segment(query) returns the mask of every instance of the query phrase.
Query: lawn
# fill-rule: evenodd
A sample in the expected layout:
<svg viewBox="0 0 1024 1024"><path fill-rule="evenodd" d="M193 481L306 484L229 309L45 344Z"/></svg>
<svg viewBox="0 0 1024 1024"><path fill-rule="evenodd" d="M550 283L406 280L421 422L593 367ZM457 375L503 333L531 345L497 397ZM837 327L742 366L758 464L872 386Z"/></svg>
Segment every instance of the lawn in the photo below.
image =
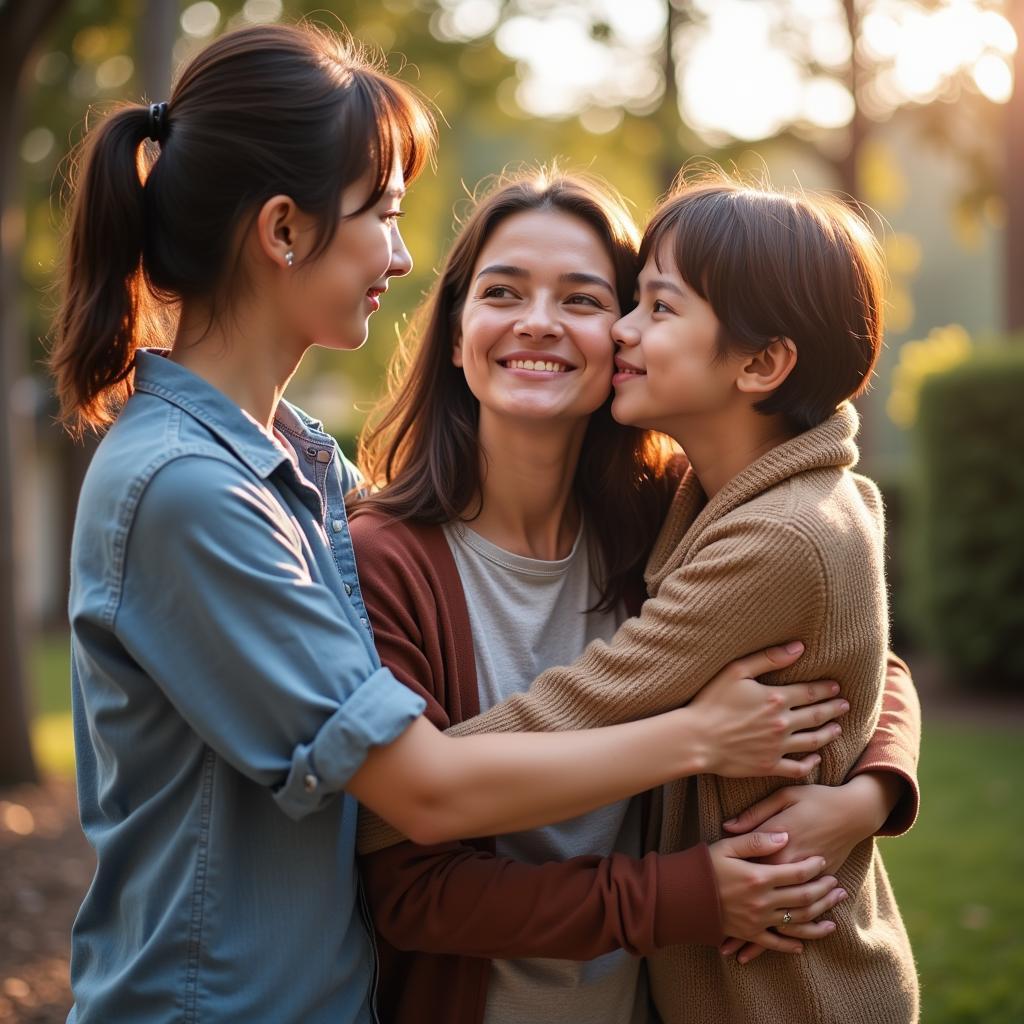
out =
<svg viewBox="0 0 1024 1024"><path fill-rule="evenodd" d="M1024 804L1015 793L1024 773L1024 733L1018 721L997 729L957 723L950 718L931 723L925 706L926 728L920 776L924 800L920 819L908 837L883 842L884 857L911 936L921 974L924 1024L1019 1024L1024 1018L1024 935ZM58 637L45 640L34 649L32 665L36 680L34 737L39 758L45 770L63 774L73 770L66 638Z"/></svg>

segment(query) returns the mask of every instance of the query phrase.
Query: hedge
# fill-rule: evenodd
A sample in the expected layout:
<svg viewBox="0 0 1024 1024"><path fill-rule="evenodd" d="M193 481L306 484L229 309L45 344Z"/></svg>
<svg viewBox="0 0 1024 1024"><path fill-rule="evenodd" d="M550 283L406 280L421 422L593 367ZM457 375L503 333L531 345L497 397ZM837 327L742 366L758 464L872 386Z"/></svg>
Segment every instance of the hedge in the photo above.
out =
<svg viewBox="0 0 1024 1024"><path fill-rule="evenodd" d="M917 640L939 655L954 676L964 682L1005 689L1024 682L1024 344L1016 341L977 349L965 363L923 380L914 434L916 465L909 501L907 528L909 606Z"/></svg>

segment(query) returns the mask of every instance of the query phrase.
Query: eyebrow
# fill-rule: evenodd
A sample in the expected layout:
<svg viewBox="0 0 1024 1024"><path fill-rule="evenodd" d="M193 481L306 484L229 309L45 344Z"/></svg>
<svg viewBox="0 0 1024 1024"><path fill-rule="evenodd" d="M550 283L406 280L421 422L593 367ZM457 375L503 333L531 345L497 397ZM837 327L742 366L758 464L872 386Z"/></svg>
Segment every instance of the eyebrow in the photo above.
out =
<svg viewBox="0 0 1024 1024"><path fill-rule="evenodd" d="M642 291L649 292L663 290L671 292L683 298L686 298L686 293L679 287L672 282L666 279L657 279L646 282L643 286Z"/></svg>
<svg viewBox="0 0 1024 1024"><path fill-rule="evenodd" d="M601 276L582 272L570 272L559 276L559 282L596 285L606 289L614 294L615 288ZM521 278L530 277L529 271L523 268L512 265L492 264L482 269L478 274L477 279L489 274L494 274Z"/></svg>

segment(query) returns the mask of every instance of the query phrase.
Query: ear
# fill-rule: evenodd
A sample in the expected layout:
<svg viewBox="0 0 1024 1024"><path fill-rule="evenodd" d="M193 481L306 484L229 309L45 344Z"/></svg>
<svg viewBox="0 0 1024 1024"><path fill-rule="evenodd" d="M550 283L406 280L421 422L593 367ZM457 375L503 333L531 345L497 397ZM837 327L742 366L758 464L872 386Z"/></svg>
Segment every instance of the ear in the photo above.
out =
<svg viewBox="0 0 1024 1024"><path fill-rule="evenodd" d="M790 339L782 337L777 339L760 352L748 359L741 369L736 379L737 390L749 394L766 394L775 390L786 380L797 364L798 355L796 347Z"/></svg>
<svg viewBox="0 0 1024 1024"><path fill-rule="evenodd" d="M461 333L459 333L454 342L452 353L452 361L453 365L459 368L463 368L463 357L461 339Z"/></svg>
<svg viewBox="0 0 1024 1024"><path fill-rule="evenodd" d="M260 252L273 263L283 268L290 266L286 253L293 252L293 262L300 255L296 250L301 231L300 219L301 215L293 200L285 195L275 195L264 202L258 212L254 227L255 238Z"/></svg>

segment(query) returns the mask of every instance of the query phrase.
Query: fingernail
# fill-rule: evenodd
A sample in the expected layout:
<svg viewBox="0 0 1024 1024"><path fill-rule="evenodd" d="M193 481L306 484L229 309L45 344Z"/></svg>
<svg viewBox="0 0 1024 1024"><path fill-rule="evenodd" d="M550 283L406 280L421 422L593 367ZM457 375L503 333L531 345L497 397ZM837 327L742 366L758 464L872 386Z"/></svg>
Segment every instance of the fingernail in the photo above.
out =
<svg viewBox="0 0 1024 1024"><path fill-rule="evenodd" d="M844 712L849 711L850 707L849 703L845 701L840 702L840 709Z"/></svg>
<svg viewBox="0 0 1024 1024"><path fill-rule="evenodd" d="M788 838L788 833L784 832L776 832L769 834L772 842L780 843L785 842Z"/></svg>
<svg viewBox="0 0 1024 1024"><path fill-rule="evenodd" d="M738 819L734 817L727 820L723 823L726 826L735 825Z"/></svg>
<svg viewBox="0 0 1024 1024"><path fill-rule="evenodd" d="M804 647L803 643L798 641L794 641L785 645L786 652L792 654L796 654L803 651Z"/></svg>
<svg viewBox="0 0 1024 1024"><path fill-rule="evenodd" d="M840 890L839 895L840 900L848 898L849 893L845 890Z"/></svg>
<svg viewBox="0 0 1024 1024"><path fill-rule="evenodd" d="M836 683L832 684L831 693L834 695L840 693L840 686Z"/></svg>
<svg viewBox="0 0 1024 1024"><path fill-rule="evenodd" d="M823 922L824 930L829 933L834 932L836 925L832 922Z"/></svg>

